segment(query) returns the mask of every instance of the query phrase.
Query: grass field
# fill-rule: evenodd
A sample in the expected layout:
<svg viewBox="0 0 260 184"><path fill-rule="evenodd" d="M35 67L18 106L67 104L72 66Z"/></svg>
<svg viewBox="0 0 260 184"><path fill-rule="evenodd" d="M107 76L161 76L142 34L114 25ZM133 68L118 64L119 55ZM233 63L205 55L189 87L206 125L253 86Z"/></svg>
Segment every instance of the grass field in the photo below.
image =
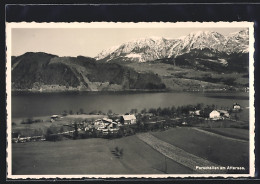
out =
<svg viewBox="0 0 260 184"><path fill-rule="evenodd" d="M12 145L12 174L72 174L165 174L165 157L140 140L135 136L132 136L119 139L110 140L94 138L96 139L69 140L58 142L31 142ZM185 173L188 174L193 173L193 171L167 158L167 173L181 174ZM122 158L116 158L111 152L116 148L123 149L123 154Z"/></svg>
<svg viewBox="0 0 260 184"><path fill-rule="evenodd" d="M235 138L249 141L249 131L244 129L232 128L205 128L207 129L203 129L210 132L217 133L217 134L233 138Z"/></svg>
<svg viewBox="0 0 260 184"><path fill-rule="evenodd" d="M65 125L69 124L75 121L76 120L85 120L100 119L108 116L104 115L92 115L82 114L76 115L78 114L74 114L72 115L68 115L58 119L58 120L52 123L51 123L50 119L51 120L50 116L46 116L31 118L34 120L39 119L37 120L41 120L40 122L29 124L22 124L22 121L25 121L29 118L13 118L12 121L13 123L14 121L15 125L12 125L12 132L18 132L23 135L26 136L33 136L37 135L37 133L34 132L38 130L38 135L44 135L46 132L47 128L54 126L58 128L59 129Z"/></svg>
<svg viewBox="0 0 260 184"><path fill-rule="evenodd" d="M125 137L111 140L98 138L74 140L66 140L58 142L31 142L16 144L12 144L12 174L17 174L26 175L35 174L39 175L44 174L123 174L165 174L167 164L167 174L192 174L196 172L166 157L138 138L136 134L133 136ZM222 166L246 167L244 173L248 173L249 163L249 146L248 142L238 142L207 134L188 127L172 128L166 131L150 132L153 135L161 140L166 142L196 156ZM240 135L246 139L248 130L238 129L215 129L220 133L225 132L229 136ZM123 153L121 158L116 157L113 153L117 146Z"/></svg>
<svg viewBox="0 0 260 184"><path fill-rule="evenodd" d="M168 89L173 90L180 91L184 89L187 90L191 88L199 89L201 85L207 88L214 89L229 88L230 85L223 83L223 79L227 79L229 78L234 79L234 85L242 87L249 83L249 79L242 76L246 75L243 73L219 73L211 71L199 71L195 69L185 67L175 66L170 64L162 63L128 63L127 66L133 68L139 72L145 72L150 71L160 76L162 80L165 84Z"/></svg>
<svg viewBox="0 0 260 184"><path fill-rule="evenodd" d="M158 138L162 140L178 147L188 152L217 164L224 166L229 166L244 167L248 170L245 172L248 172L249 164L249 143L245 143L228 140L206 134L195 130L191 128L173 128L163 132L153 132L152 134ZM238 134L244 130L240 130L236 133ZM233 130L233 134L236 132ZM243 131L248 131L247 129ZM245 134L247 133L242 133Z"/></svg>

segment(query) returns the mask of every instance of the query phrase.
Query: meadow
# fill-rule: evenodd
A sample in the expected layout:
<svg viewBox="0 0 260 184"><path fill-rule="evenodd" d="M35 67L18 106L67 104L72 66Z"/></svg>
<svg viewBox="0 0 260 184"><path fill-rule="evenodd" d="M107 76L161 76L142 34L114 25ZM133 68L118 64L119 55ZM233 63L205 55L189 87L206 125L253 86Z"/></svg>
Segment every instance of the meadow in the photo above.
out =
<svg viewBox="0 0 260 184"><path fill-rule="evenodd" d="M123 138L110 140L98 138L74 140L70 140L55 142L30 142L18 144L12 144L12 174L26 175L59 174L105 174L165 174L165 157L140 140L135 135ZM182 174L184 173L191 174L195 172L190 169L185 167L167 158L167 173ZM117 146L123 152L122 156L118 158L113 154Z"/></svg>
<svg viewBox="0 0 260 184"><path fill-rule="evenodd" d="M30 174L28 175L54 174L115 174L196 174L196 171L190 169L166 157L154 149L138 138L139 133L135 135L116 139L106 139L96 138L73 140L67 140L56 142L29 142L17 144L12 144L12 174ZM165 131L149 132L154 136L187 152L222 166L246 167L246 170L242 172L247 174L249 165L249 146L248 142L231 141L223 138L212 136L196 130L190 127L184 127L180 128L171 128ZM119 155L115 154L119 150L123 153ZM238 173L242 171L234 171L234 173Z"/></svg>

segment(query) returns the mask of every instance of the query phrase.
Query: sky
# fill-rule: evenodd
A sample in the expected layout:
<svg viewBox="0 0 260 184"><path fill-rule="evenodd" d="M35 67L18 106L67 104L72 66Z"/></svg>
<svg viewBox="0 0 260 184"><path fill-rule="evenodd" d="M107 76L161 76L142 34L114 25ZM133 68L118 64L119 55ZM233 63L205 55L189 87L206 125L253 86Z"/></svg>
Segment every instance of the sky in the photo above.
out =
<svg viewBox="0 0 260 184"><path fill-rule="evenodd" d="M94 57L103 50L123 43L129 41L140 38L154 36L158 37L171 38L176 38L187 35L192 32L201 31L215 31L223 35L225 35L242 30L244 28L12 28L11 44L11 48L12 56L18 56L23 54L27 52L44 52L61 56L71 56L73 57L81 55L82 56Z"/></svg>

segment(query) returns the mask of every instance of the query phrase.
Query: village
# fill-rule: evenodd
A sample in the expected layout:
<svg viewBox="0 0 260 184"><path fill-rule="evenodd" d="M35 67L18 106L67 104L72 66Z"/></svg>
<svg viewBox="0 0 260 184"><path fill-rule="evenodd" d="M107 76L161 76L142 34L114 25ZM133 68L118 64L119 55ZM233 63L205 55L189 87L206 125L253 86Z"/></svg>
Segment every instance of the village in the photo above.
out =
<svg viewBox="0 0 260 184"><path fill-rule="evenodd" d="M239 120L238 114L244 109L237 103L234 103L233 106L224 108L218 108L214 105L208 106L204 106L203 104L180 106L182 107L160 108L152 108L148 110L144 109L138 113L137 109L132 109L130 113L122 114L117 114L110 112L106 114L104 113L87 114L83 112L77 112L77 114L72 114L63 113L60 115L51 115L46 123L48 126L46 130L35 133L32 133L26 136L21 132L16 131L13 127L12 138L12 143L19 143L41 141L58 141L66 139L102 138L118 138L135 134L140 132L157 131L162 131L172 127L191 126L205 128L223 127L244 128L248 128L249 124ZM41 120L29 120L21 122L24 124L28 123L29 125L38 123L37 124L45 123Z"/></svg>

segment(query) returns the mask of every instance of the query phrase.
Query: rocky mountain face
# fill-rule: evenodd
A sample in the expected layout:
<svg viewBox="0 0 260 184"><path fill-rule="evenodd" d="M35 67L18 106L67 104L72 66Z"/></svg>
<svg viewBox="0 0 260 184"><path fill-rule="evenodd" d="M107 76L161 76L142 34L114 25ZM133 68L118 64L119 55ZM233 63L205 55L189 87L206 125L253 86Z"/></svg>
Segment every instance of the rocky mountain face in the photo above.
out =
<svg viewBox="0 0 260 184"><path fill-rule="evenodd" d="M165 85L161 81L159 77L151 72L147 72L139 73L132 69L115 63L98 63L95 59L81 56L75 57L59 57L54 55L43 53L24 53L26 54L16 57L12 57L12 90L39 91L108 91L143 90L160 90L165 89Z"/></svg>
<svg viewBox="0 0 260 184"><path fill-rule="evenodd" d="M190 53L194 50L199 50L203 51L208 50L208 56L213 57L220 55L227 55L244 53L248 53L249 41L249 36L248 29L244 29L244 30L224 36L219 33L210 31L202 31L190 33L189 35L176 39L168 39L160 37L143 38L131 41L115 47L113 47L103 51L95 57L98 60L108 62L141 62L153 61L158 59L171 58L175 58L184 54Z"/></svg>

